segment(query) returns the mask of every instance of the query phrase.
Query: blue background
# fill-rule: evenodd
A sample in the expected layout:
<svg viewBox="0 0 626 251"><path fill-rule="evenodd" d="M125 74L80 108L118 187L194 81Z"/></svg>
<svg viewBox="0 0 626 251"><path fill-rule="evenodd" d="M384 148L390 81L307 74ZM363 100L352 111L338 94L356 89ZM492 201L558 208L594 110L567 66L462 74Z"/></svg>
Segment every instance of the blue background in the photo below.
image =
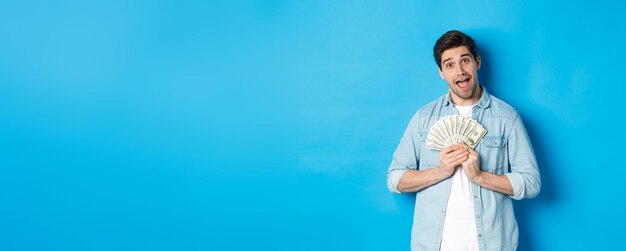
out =
<svg viewBox="0 0 626 251"><path fill-rule="evenodd" d="M431 51L436 38L449 29L459 29L476 38L483 62L479 78L489 91L520 110L538 157L544 186L538 198L515 203L521 237L520 250L619 250L623 245L626 206L622 190L626 173L624 162L623 103L626 52L623 48L626 4L619 1L533 1L290 1L260 1L209 3L202 1L20 1L0 4L0 250L408 250L414 200L411 194L398 195L387 192L385 174L398 141L415 110L446 92L446 84L439 78Z"/></svg>

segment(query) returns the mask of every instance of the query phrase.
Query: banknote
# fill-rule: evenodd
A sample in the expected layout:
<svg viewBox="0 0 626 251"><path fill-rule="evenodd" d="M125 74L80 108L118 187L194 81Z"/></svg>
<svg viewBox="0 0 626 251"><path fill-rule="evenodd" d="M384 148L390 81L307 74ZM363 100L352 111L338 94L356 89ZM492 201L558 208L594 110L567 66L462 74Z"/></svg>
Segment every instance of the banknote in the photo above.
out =
<svg viewBox="0 0 626 251"><path fill-rule="evenodd" d="M474 128L467 136L463 138L462 142L472 148L475 148L487 131L479 124L477 124Z"/></svg>
<svg viewBox="0 0 626 251"><path fill-rule="evenodd" d="M453 144L462 143L467 145L472 148L474 148L479 144L481 139L486 135L487 130L475 120L470 118L458 115L452 115L454 116L449 116L439 119L430 129L427 136L426 147L430 149L441 150L448 147Z"/></svg>

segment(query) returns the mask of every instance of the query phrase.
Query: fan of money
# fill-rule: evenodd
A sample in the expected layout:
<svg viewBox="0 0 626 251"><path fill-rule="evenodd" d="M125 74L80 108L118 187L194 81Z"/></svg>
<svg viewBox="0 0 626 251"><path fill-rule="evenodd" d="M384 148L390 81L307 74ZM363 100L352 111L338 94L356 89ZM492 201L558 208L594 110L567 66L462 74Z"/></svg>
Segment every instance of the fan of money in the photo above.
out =
<svg viewBox="0 0 626 251"><path fill-rule="evenodd" d="M430 149L441 150L457 143L463 143L474 149L487 132L484 127L475 120L470 118L458 115L454 115L439 119L431 128L428 133L426 147Z"/></svg>

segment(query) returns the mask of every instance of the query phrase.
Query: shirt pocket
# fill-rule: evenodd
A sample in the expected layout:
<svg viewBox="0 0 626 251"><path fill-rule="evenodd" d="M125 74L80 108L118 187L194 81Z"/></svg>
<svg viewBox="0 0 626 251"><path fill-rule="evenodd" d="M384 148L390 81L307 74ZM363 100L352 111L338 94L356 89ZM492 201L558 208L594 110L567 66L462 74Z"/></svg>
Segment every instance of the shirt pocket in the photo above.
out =
<svg viewBox="0 0 626 251"><path fill-rule="evenodd" d="M480 160L481 169L494 173L499 174L503 174L508 161L507 147L506 149L507 142L506 138L501 135L491 135L489 136L485 136L481 141L481 145L479 154L481 159Z"/></svg>

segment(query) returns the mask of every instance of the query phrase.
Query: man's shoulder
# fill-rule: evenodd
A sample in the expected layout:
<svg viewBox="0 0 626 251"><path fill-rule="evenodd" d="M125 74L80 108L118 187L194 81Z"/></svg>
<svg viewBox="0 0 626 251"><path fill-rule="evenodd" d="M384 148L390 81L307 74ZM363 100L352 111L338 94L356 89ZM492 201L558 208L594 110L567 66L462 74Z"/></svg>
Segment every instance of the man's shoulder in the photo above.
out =
<svg viewBox="0 0 626 251"><path fill-rule="evenodd" d="M442 105L443 105L444 97L442 96L422 106L418 109L416 111L412 117L409 123L409 128L419 128L425 126L424 123L428 121L432 116L435 111L440 110Z"/></svg>
<svg viewBox="0 0 626 251"><path fill-rule="evenodd" d="M433 111L441 109L441 107L443 104L445 99L445 95L442 95L436 99L431 101L423 106L417 110L414 117L429 117L432 115Z"/></svg>
<svg viewBox="0 0 626 251"><path fill-rule="evenodd" d="M502 100L492 95L490 97L490 103L491 113L492 115L504 118L514 119L518 116L518 112L514 107Z"/></svg>

